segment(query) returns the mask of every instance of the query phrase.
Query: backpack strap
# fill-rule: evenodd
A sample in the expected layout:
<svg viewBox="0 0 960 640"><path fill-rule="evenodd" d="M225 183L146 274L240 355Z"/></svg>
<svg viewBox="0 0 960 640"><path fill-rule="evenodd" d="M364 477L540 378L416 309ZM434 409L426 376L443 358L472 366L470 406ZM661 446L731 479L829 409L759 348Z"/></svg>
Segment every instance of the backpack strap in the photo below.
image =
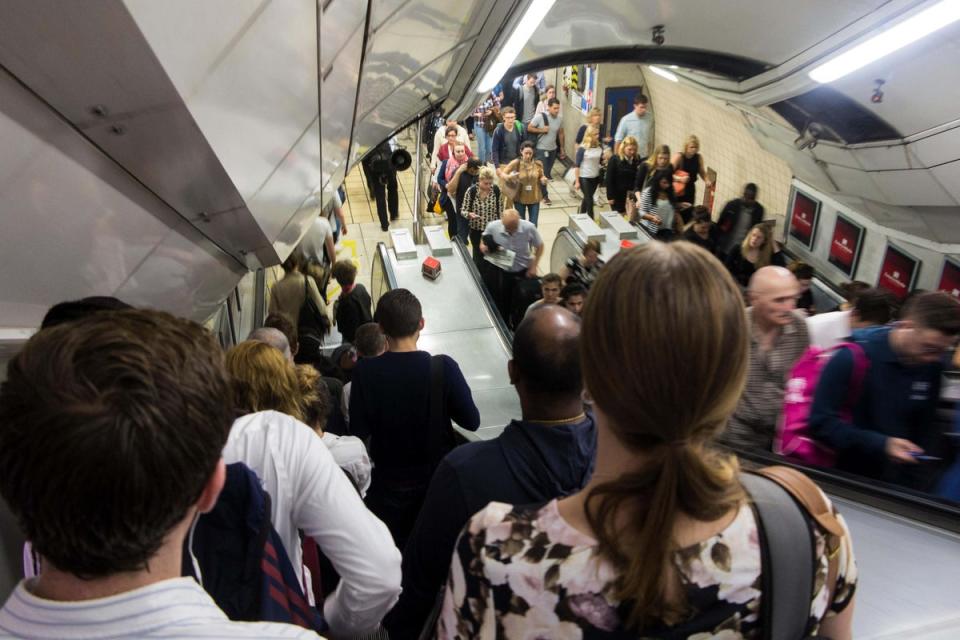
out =
<svg viewBox="0 0 960 640"><path fill-rule="evenodd" d="M762 562L760 619L765 640L803 638L808 637L809 614L817 562L811 520L826 533L829 558L827 582L828 601L832 599L839 567L839 547L843 529L821 492L811 480L797 470L782 466L772 466L742 474L741 481L751 496L758 521Z"/></svg>
<svg viewBox="0 0 960 640"><path fill-rule="evenodd" d="M444 385L443 372L444 364L441 356L432 355L430 361L430 394L428 420L428 449L432 457L438 462L443 456L443 434L439 424L443 413L443 403Z"/></svg>
<svg viewBox="0 0 960 640"><path fill-rule="evenodd" d="M836 351L845 348L849 350L853 358L853 367L847 401L847 406L852 408L860 398L870 362L861 345L854 342L844 342L835 346L833 350Z"/></svg>

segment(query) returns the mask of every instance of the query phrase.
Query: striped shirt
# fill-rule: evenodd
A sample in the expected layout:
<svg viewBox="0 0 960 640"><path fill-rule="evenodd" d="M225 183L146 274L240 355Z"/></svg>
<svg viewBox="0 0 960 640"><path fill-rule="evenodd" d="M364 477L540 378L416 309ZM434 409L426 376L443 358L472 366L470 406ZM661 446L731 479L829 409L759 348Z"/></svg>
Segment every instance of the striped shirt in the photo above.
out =
<svg viewBox="0 0 960 640"><path fill-rule="evenodd" d="M646 188L641 192L639 206L640 215L652 214L661 217L661 224L650 220L641 219L641 224L649 231L651 235L656 235L661 227L670 230L674 229L675 207L669 200L654 200L653 189L653 185Z"/></svg>
<svg viewBox="0 0 960 640"><path fill-rule="evenodd" d="M752 319L753 309L749 308L746 312L751 334L747 383L738 405L721 438L726 444L750 450L772 451L773 441L776 423L782 411L786 379L793 366L810 344L805 317L795 310L791 323L783 327L771 350L765 352L761 346L759 331Z"/></svg>
<svg viewBox="0 0 960 640"><path fill-rule="evenodd" d="M223 638L299 639L320 638L313 632L297 626L275 623L230 621L209 596L192 578L173 578L106 598L69 602L47 600L30 593L35 580L21 581L0 611L0 638L31 638L45 640L148 638Z"/></svg>

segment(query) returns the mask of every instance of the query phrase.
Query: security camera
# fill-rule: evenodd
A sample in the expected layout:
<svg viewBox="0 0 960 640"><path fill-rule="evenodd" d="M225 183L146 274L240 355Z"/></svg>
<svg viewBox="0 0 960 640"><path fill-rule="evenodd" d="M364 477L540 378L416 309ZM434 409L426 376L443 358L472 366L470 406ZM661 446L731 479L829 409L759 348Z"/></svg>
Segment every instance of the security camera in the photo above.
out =
<svg viewBox="0 0 960 640"><path fill-rule="evenodd" d="M652 28L652 41L654 45L659 46L664 45L665 41L665 29L664 25L657 25Z"/></svg>
<svg viewBox="0 0 960 640"><path fill-rule="evenodd" d="M884 94L882 90L882 86L886 83L883 79L876 79L875 82L875 87L873 92L871 96L871 102L877 104L882 103L883 101Z"/></svg>
<svg viewBox="0 0 960 640"><path fill-rule="evenodd" d="M814 149L817 145L818 141L823 135L824 131L821 124L814 122L810 122L804 129L799 137L795 139L794 144L799 150L810 149Z"/></svg>

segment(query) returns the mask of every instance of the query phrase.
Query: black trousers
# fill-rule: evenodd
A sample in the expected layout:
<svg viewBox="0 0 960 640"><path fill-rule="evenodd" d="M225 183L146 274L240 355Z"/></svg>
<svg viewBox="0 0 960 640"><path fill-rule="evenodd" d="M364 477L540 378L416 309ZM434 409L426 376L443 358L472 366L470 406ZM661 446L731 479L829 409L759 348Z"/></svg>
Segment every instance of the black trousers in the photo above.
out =
<svg viewBox="0 0 960 640"><path fill-rule="evenodd" d="M384 175L371 177L369 186L375 199L377 208L377 214L382 228L389 227L389 220L396 220L398 217L398 185L395 172Z"/></svg>
<svg viewBox="0 0 960 640"><path fill-rule="evenodd" d="M480 251L480 244L482 237L482 230L477 230L470 228L469 233L469 237L472 250L472 258L483 276L483 271L482 266L488 264L483 258L483 255ZM469 224L465 219L464 223Z"/></svg>
<svg viewBox="0 0 960 640"><path fill-rule="evenodd" d="M492 291L495 303L503 319L507 322L508 326L511 324L511 313L513 306L513 298L517 283L526 278L526 271L508 272L495 267L491 270L496 272L496 291Z"/></svg>
<svg viewBox="0 0 960 640"><path fill-rule="evenodd" d="M448 226L448 234L451 241L457 236L458 226L460 217L455 210L455 206L453 200L450 198L446 198L446 203L442 206L443 210L447 216Z"/></svg>
<svg viewBox="0 0 960 640"><path fill-rule="evenodd" d="M580 186L583 195L579 210L580 213L587 213L594 218L594 196L599 183L599 178L580 177Z"/></svg>

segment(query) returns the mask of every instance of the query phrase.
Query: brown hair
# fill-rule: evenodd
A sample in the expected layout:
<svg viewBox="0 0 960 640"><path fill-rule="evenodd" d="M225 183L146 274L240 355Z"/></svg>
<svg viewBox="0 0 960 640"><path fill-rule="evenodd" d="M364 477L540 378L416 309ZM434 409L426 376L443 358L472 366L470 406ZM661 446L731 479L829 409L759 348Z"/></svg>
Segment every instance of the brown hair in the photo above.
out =
<svg viewBox="0 0 960 640"><path fill-rule="evenodd" d="M735 458L711 448L712 439L723 429L743 389L748 363L748 330L739 289L717 259L692 243L652 243L619 252L606 266L592 288L584 309L581 355L585 385L599 410L608 417L615 437L626 448L650 457L641 470L624 474L591 490L586 499L586 515L599 543L599 550L619 571L615 597L631 603L628 626L637 627L658 619L674 624L688 613L684 600L667 596L668 586L677 579L671 555L676 549L671 533L680 513L701 521L713 521L730 512L744 498ZM624 296L623 291L635 291L645 304L636 304L637 296Z"/></svg>
<svg viewBox="0 0 960 640"><path fill-rule="evenodd" d="M276 410L303 421L302 396L295 368L278 350L266 344L252 341L245 341L230 349L226 356L226 366L232 380L236 407L247 414L267 410Z"/></svg>
<svg viewBox="0 0 960 640"><path fill-rule="evenodd" d="M592 251L599 256L601 252L602 247L599 241L595 240L588 240L584 245L582 250L582 254L585 255L588 251Z"/></svg>
<svg viewBox="0 0 960 640"><path fill-rule="evenodd" d="M516 115L516 110L512 107L508 106L501 109L501 115L504 116L511 114Z"/></svg>
<svg viewBox="0 0 960 640"><path fill-rule="evenodd" d="M906 303L900 317L914 322L921 327L937 331L947 336L955 336L960 334L960 302L955 297L943 292L927 292L915 295L909 298Z"/></svg>
<svg viewBox="0 0 960 640"><path fill-rule="evenodd" d="M337 260L332 267L332 275L341 286L348 286L355 283L357 272L357 266L350 260Z"/></svg>
<svg viewBox="0 0 960 640"><path fill-rule="evenodd" d="M182 522L201 495L219 463L234 415L220 344L202 326L159 311L122 310L96 314L36 333L8 366L8 377L0 389L0 490L35 549L56 568L82 578L96 578L145 568L173 527Z"/></svg>
<svg viewBox="0 0 960 640"><path fill-rule="evenodd" d="M303 411L303 422L316 431L323 431L331 408L330 404L331 400L329 391L321 375L312 365L302 364L294 366L300 388Z"/></svg>

